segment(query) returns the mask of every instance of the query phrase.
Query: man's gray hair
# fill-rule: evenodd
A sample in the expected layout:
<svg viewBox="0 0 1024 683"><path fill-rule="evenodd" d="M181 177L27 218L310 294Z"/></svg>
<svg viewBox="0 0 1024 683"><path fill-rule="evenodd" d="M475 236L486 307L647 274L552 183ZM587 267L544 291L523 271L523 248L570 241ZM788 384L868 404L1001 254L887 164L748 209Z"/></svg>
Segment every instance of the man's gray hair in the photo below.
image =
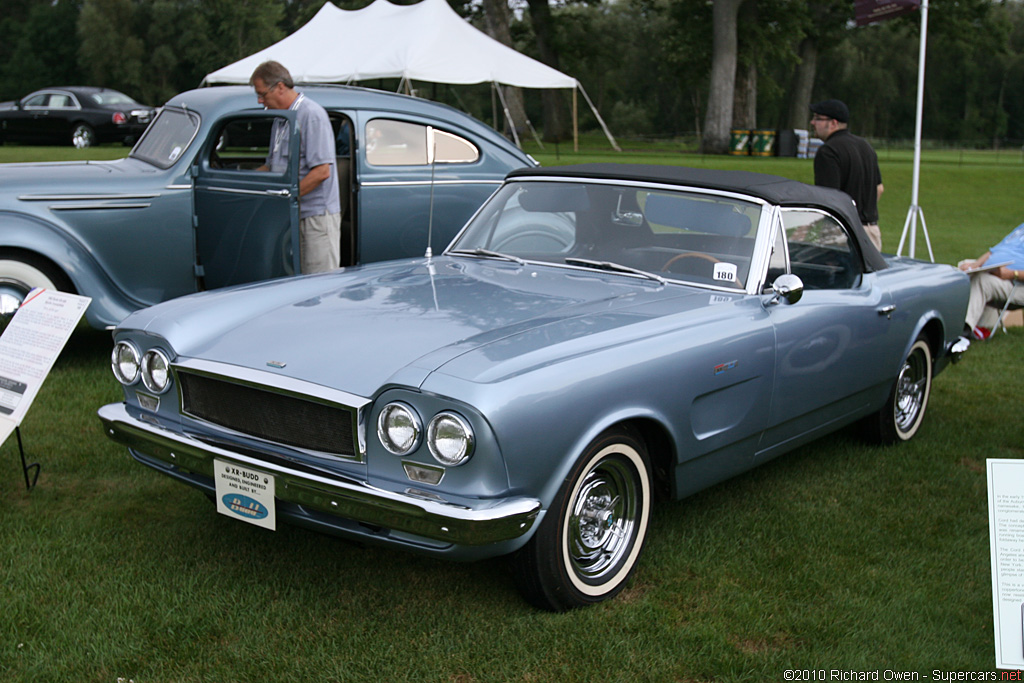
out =
<svg viewBox="0 0 1024 683"><path fill-rule="evenodd" d="M288 88L294 88L294 83L289 72L283 65L276 61L266 61L258 66L253 72L249 80L249 84L253 85L255 80L259 79L265 86L270 87L278 82L282 83Z"/></svg>

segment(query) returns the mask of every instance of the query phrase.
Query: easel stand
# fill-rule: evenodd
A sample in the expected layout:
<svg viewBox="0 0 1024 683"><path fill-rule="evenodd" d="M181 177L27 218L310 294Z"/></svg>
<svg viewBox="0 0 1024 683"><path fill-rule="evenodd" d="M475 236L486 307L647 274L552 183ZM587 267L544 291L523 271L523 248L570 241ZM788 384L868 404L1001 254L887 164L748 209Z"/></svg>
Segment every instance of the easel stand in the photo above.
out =
<svg viewBox="0 0 1024 683"><path fill-rule="evenodd" d="M916 203L917 199L917 180L915 177L914 184L915 186L913 192L914 196L913 203L909 209L897 251L897 255L902 255L905 242L909 233L909 256L915 258L916 246L917 222L919 218L931 262L935 262L934 256L929 236L924 218L923 209Z"/></svg>
<svg viewBox="0 0 1024 683"><path fill-rule="evenodd" d="M26 458L21 435L20 427L16 427L15 429L25 482L27 492L31 491L36 484L40 473L41 467L39 463L28 464Z"/></svg>

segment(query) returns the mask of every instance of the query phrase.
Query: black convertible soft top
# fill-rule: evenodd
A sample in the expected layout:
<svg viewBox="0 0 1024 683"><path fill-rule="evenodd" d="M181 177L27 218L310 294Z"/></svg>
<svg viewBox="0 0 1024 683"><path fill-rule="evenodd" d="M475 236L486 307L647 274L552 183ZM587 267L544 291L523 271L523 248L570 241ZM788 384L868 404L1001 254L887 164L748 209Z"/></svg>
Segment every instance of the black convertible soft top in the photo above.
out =
<svg viewBox="0 0 1024 683"><path fill-rule="evenodd" d="M845 193L835 189L815 186L778 176L753 172L703 169L678 166L602 163L593 163L554 167L525 168L512 171L507 178L547 176L588 179L605 179L664 183L690 187L728 191L756 197L777 205L791 207L811 207L826 210L844 222L850 229L864 258L865 271L871 272L886 269L887 263L865 233L852 198Z"/></svg>

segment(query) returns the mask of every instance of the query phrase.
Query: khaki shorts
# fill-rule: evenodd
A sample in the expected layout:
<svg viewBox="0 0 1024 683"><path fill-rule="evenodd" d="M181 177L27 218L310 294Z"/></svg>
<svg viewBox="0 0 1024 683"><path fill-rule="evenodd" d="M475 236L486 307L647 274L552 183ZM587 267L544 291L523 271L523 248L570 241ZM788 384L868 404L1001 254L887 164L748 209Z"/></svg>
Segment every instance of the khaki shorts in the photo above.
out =
<svg viewBox="0 0 1024 683"><path fill-rule="evenodd" d="M881 235L879 227L877 224L864 224L863 227L869 238L876 248L881 252L882 244Z"/></svg>
<svg viewBox="0 0 1024 683"><path fill-rule="evenodd" d="M329 271L338 268L340 264L340 213L319 215L300 219L300 248L301 272L305 274Z"/></svg>

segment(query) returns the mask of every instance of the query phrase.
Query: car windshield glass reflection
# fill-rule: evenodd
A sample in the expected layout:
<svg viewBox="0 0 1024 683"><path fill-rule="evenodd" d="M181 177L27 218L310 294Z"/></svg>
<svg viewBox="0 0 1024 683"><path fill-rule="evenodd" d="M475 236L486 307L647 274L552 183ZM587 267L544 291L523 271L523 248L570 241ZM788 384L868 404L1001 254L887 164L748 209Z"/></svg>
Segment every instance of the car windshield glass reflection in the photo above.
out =
<svg viewBox="0 0 1024 683"><path fill-rule="evenodd" d="M164 108L147 129L143 137L131 152L130 156L147 162L163 169L168 168L178 160L194 139L200 123L198 115L182 109L172 108Z"/></svg>
<svg viewBox="0 0 1024 683"><path fill-rule="evenodd" d="M602 266L604 270L640 274L717 288L743 289L747 281L761 209L759 204L729 196L666 190L621 184L537 181L522 181L506 184L474 219L448 253L494 252L529 261L578 267Z"/></svg>
<svg viewBox="0 0 1024 683"><path fill-rule="evenodd" d="M138 103L130 97L122 93L115 91L105 91L92 94L92 97L97 104L105 106L111 106L122 105L127 106L138 105Z"/></svg>

